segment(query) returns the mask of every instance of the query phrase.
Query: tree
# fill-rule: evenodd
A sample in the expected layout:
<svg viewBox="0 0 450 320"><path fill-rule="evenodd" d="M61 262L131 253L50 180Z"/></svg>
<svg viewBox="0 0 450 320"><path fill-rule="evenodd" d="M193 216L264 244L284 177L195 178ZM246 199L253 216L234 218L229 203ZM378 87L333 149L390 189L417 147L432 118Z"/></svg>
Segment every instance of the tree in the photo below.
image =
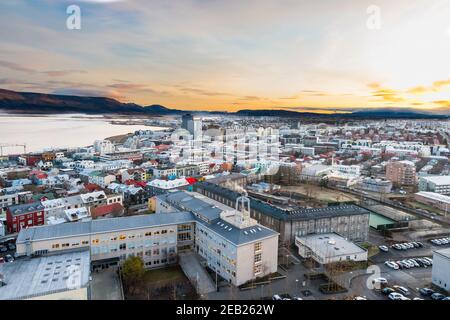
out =
<svg viewBox="0 0 450 320"><path fill-rule="evenodd" d="M127 258L122 267L122 276L127 288L131 294L135 292L136 287L143 283L145 273L144 264L142 258L135 256L131 256Z"/></svg>

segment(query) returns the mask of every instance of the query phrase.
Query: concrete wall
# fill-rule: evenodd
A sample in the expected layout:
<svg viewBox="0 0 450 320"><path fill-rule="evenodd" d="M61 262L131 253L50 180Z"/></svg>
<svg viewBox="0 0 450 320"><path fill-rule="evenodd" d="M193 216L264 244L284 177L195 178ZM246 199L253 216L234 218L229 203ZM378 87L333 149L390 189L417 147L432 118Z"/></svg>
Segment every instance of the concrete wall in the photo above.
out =
<svg viewBox="0 0 450 320"><path fill-rule="evenodd" d="M254 270L255 264L254 260L255 252L254 246L255 242L238 247L237 252L237 268L235 285L238 286L243 284L257 277L261 277L277 271L278 259L278 236L274 236L269 238L262 240L262 248L260 252L261 254L261 262L259 263L262 267L262 273L255 275Z"/></svg>
<svg viewBox="0 0 450 320"><path fill-rule="evenodd" d="M440 254L435 252L433 257L432 280L433 284L449 292L450 292L450 258L444 256Z"/></svg>

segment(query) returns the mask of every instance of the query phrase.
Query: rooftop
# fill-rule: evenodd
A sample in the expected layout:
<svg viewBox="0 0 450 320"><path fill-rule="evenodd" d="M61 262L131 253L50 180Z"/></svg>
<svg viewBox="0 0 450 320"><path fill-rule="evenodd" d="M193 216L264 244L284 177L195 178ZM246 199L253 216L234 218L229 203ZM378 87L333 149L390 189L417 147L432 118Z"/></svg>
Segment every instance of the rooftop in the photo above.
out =
<svg viewBox="0 0 450 320"><path fill-rule="evenodd" d="M424 179L435 184L440 185L445 185L450 184L450 175L446 176L431 176L421 177Z"/></svg>
<svg viewBox="0 0 450 320"><path fill-rule="evenodd" d="M33 212L42 211L44 210L44 206L39 202L34 202L32 203L31 203L16 205L9 207L10 212L13 216L18 215L20 215Z"/></svg>
<svg viewBox="0 0 450 320"><path fill-rule="evenodd" d="M300 237L296 237L296 242L298 241L312 250L316 254L326 258L331 258L335 256L348 255L352 255L366 252L366 250L350 241L349 241L336 233L328 233L324 234L314 234Z"/></svg>
<svg viewBox="0 0 450 320"><path fill-rule="evenodd" d="M42 257L17 259L12 263L5 263L0 265L0 274L3 274L5 285L0 287L0 299L4 300L25 299L69 290L87 286L89 281L90 267L90 255L88 250L52 255ZM78 286L74 288L69 281L74 271L79 271L80 276Z"/></svg>
<svg viewBox="0 0 450 320"><path fill-rule="evenodd" d="M440 194L432 192L428 192L422 191L421 192L417 192L416 195L421 196L426 198L444 203L450 204L450 197Z"/></svg>
<svg viewBox="0 0 450 320"><path fill-rule="evenodd" d="M250 197L250 207L264 214L280 220L307 220L321 218L325 217L369 214L369 211L356 205L346 205L332 206L320 208L312 208L314 209L297 207L293 210L285 210L267 203L267 202ZM234 191L209 182L196 183L196 188L201 188L210 191L233 201L233 202L241 195L237 192Z"/></svg>
<svg viewBox="0 0 450 320"><path fill-rule="evenodd" d="M447 249L437 250L433 252L440 255L441 255L449 259L450 259L450 248L445 248Z"/></svg>
<svg viewBox="0 0 450 320"><path fill-rule="evenodd" d="M33 227L21 230L17 239L17 243L23 243L27 241L33 241L67 237L100 233L114 232L131 229L135 229L174 224L191 222L195 221L193 215L189 212L179 212L176 214L153 214L114 218L108 218L89 221L68 223L55 225L49 225Z"/></svg>

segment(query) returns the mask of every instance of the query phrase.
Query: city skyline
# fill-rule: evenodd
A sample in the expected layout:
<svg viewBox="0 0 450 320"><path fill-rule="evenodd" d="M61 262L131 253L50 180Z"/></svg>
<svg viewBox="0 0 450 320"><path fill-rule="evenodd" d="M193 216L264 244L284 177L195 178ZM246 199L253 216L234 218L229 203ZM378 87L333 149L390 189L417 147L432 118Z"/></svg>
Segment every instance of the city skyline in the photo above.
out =
<svg viewBox="0 0 450 320"><path fill-rule="evenodd" d="M142 105L159 104L176 109L233 111L244 109L278 109L319 112L342 112L365 108L411 108L430 111L448 111L450 107L450 68L446 55L450 48L450 3L446 1L361 1L342 1L338 3L295 1L189 1L177 2L125 0L43 1L37 6L31 1L3 1L0 10L9 17L0 20L2 31L2 49L0 53L0 88L22 91L110 97L123 102L133 102ZM81 30L70 30L66 27L67 7L74 4L81 8ZM379 10L379 28L371 28L368 24L375 14Z"/></svg>

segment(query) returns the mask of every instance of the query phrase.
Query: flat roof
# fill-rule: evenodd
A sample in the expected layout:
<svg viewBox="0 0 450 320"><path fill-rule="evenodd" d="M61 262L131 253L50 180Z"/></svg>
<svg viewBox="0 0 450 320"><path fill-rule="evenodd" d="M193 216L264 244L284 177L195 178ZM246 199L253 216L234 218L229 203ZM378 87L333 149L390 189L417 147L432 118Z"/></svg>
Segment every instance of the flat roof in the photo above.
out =
<svg viewBox="0 0 450 320"><path fill-rule="evenodd" d="M443 249L434 251L434 253L438 254L447 258L448 259L450 259L450 248L445 248L447 249Z"/></svg>
<svg viewBox="0 0 450 320"><path fill-rule="evenodd" d="M432 192L428 192L422 191L421 192L417 192L416 195L424 197L428 199L434 200L445 203L450 204L450 197L448 196Z"/></svg>
<svg viewBox="0 0 450 320"><path fill-rule="evenodd" d="M433 183L437 185L445 185L450 184L450 175L446 175L448 176L430 176L420 177L422 178Z"/></svg>
<svg viewBox="0 0 450 320"><path fill-rule="evenodd" d="M4 275L3 281L7 284L0 287L0 300L9 300L26 299L34 297L86 287L89 283L90 269L90 254L88 250L83 250L41 257L16 259L13 263L5 263L0 265L0 274ZM78 273L79 279L73 276Z"/></svg>
<svg viewBox="0 0 450 320"><path fill-rule="evenodd" d="M326 233L324 234L313 234L305 236L300 237L296 236L296 242L299 241L317 254L323 257L327 258L331 258L337 256L348 255L352 255L366 252L366 250L336 233Z"/></svg>

